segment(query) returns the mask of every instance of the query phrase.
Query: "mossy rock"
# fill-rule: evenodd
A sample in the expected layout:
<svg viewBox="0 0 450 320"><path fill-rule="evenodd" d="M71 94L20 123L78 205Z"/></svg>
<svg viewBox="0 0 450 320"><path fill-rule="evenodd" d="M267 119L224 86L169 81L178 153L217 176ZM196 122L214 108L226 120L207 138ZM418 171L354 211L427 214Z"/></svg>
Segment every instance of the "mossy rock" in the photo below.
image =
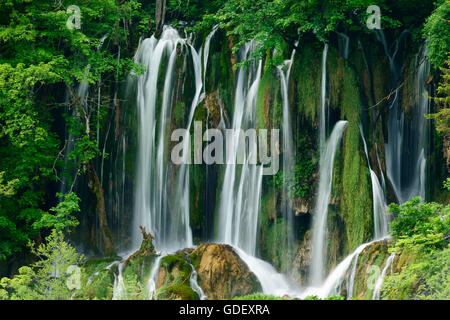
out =
<svg viewBox="0 0 450 320"><path fill-rule="evenodd" d="M80 294L81 299L95 300L111 300L113 296L113 292L115 277L113 273L110 269L104 269L92 275L89 279L91 279L90 284L86 285L86 287ZM77 299L77 296L74 298Z"/></svg>
<svg viewBox="0 0 450 320"><path fill-rule="evenodd" d="M162 287L158 290L156 295L158 300L199 300L199 296L198 295L190 286L186 285L169 285L171 286L166 286Z"/></svg>
<svg viewBox="0 0 450 320"><path fill-rule="evenodd" d="M169 255L162 258L160 264L160 268L158 274L157 285L156 283L157 290L156 295L157 299L168 300L198 300L199 298L198 294L190 287L190 278L192 271L191 264L184 259L189 259L189 255L185 251L181 251L173 255Z"/></svg>

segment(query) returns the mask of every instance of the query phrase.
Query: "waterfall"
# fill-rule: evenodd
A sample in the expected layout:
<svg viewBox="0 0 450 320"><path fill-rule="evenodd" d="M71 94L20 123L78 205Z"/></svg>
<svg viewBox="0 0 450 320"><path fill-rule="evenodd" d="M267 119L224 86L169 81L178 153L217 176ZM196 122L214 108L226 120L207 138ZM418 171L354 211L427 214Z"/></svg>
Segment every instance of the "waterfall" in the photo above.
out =
<svg viewBox="0 0 450 320"><path fill-rule="evenodd" d="M295 168L294 157L295 157L294 150L292 132L291 120L289 108L289 97L288 93L290 73L295 53L295 48L292 52L290 60L286 60L284 66L278 66L278 70L280 78L282 102L283 118L283 127L282 131L283 137L283 202L282 208L283 218L286 223L282 231L284 240L283 246L287 252L291 252L294 240L293 237L293 213L290 204L289 185L294 179L293 173ZM283 71L285 67L287 71Z"/></svg>
<svg viewBox="0 0 450 320"><path fill-rule="evenodd" d="M326 82L327 68L326 68L328 48L328 44L325 44L322 56L321 80L321 96L320 104L321 102L319 114L319 143L321 151L325 143L326 137Z"/></svg>
<svg viewBox="0 0 450 320"><path fill-rule="evenodd" d="M138 75L137 86L137 103L139 123L138 134L137 178L135 192L133 232L133 247L138 248L142 239L139 229L141 225L146 227L150 232L157 235L155 239L155 247L159 250L163 249L170 251L192 245L192 234L189 223L189 211L177 210L172 211L168 210L167 187L167 142L166 129L169 124L171 111L174 70L178 46L186 47L186 40L181 38L175 29L165 26L160 41L153 37L143 40L138 49L135 60L147 68L145 75ZM159 122L157 127L157 114L158 78L161 66L164 60L168 60L165 76ZM199 58L195 51L191 46L192 57L194 62L196 83L198 83L199 74L197 65ZM201 88L197 87L192 106L196 106ZM188 179L188 174L180 175L179 179ZM158 126L160 132L156 132ZM185 169L179 171L185 173ZM178 206L183 207L184 203ZM185 189L181 189L182 194Z"/></svg>
<svg viewBox="0 0 450 320"><path fill-rule="evenodd" d="M125 266L125 258L118 266L118 273L119 274L115 275L115 279L113 287L113 295L112 300L121 300L125 298L124 295L124 290L126 290L124 280L123 273Z"/></svg>
<svg viewBox="0 0 450 320"><path fill-rule="evenodd" d="M396 254L394 251L388 258L385 263L385 265L380 275L377 279L375 283L375 285L372 297L373 300L379 300L381 295L381 287L385 277L387 273L388 268L391 267Z"/></svg>
<svg viewBox="0 0 450 320"><path fill-rule="evenodd" d="M207 297L202 289L198 284L197 277L198 279L198 275L193 265L191 263L190 265L192 270L190 278L190 285L194 292L196 292L201 300L206 300L207 298Z"/></svg>
<svg viewBox="0 0 450 320"><path fill-rule="evenodd" d="M340 54L344 59L348 59L349 53L349 51L350 37L344 33L338 32L337 33L338 41L338 45Z"/></svg>
<svg viewBox="0 0 450 320"><path fill-rule="evenodd" d="M419 196L425 200L426 156L426 151L428 136L428 122L423 115L429 112L429 99L424 96L427 92L425 87L425 83L429 73L430 67L429 63L426 59L426 46L422 47L419 54L416 55L416 66L418 70L415 81L415 91L416 97L411 119L405 119L405 114L399 103L400 75L399 71L400 67L398 62L401 43L408 31L404 31L390 48L382 30L377 30L376 34L379 40L383 45L385 52L389 59L392 78L391 77L390 89L393 96L389 101L388 105L389 109L388 126L388 139L385 143L386 163L386 169L388 178L392 184L395 193L399 202L403 203L415 196Z"/></svg>
<svg viewBox="0 0 450 320"><path fill-rule="evenodd" d="M219 202L219 228L218 237L219 241L236 246L251 255L255 255L256 247L256 236L262 179L262 167L254 164L249 164L249 158L256 154L256 147L249 143L244 158L244 165L235 165L238 151L239 133L227 137L226 144L232 146L231 151L227 146L227 161ZM262 61L253 62L248 68L239 67L235 92L234 112L232 123L232 129L236 132L250 128L256 128L256 99L260 81L262 65ZM254 50L255 42L249 42L239 52L240 61L248 59Z"/></svg>
<svg viewBox="0 0 450 320"><path fill-rule="evenodd" d="M192 102L189 114L188 122L186 131L188 135L183 138L183 150L189 150L183 154L183 160L178 169L177 191L176 196L179 201L174 209L179 213L177 215L181 221L182 226L184 226L184 230L174 231L184 233L186 236L183 242L182 240L179 246L189 247L193 245L192 232L189 224L190 212L190 199L189 195L190 191L190 177L189 172L190 158L190 139L189 134L195 110L199 102L202 87L201 70L201 62L200 57L193 47L190 45L194 66L196 90L194 98Z"/></svg>
<svg viewBox="0 0 450 320"><path fill-rule="evenodd" d="M210 33L206 38L203 50L203 88L205 93L206 87L206 73L208 61L209 54L210 48L210 43L212 38L218 29L218 25L215 25Z"/></svg>
<svg viewBox="0 0 450 320"><path fill-rule="evenodd" d="M260 283L264 294L270 294L276 296L282 296L287 295L291 297L299 297L300 292L299 289L292 285L288 280L286 276L280 273L269 263L253 256L248 254L242 250L234 246L234 250L239 256L247 265L252 273L256 276Z"/></svg>
<svg viewBox="0 0 450 320"><path fill-rule="evenodd" d="M156 299L156 289L160 265L162 260L167 254L163 253L161 253L159 257L155 259L148 279L147 290L149 299Z"/></svg>
<svg viewBox="0 0 450 320"><path fill-rule="evenodd" d="M371 179L373 198L373 204L374 226L374 239L380 239L386 236L389 229L388 222L388 217L386 213L387 207L383 189L380 184L377 176L374 171L370 168Z"/></svg>
<svg viewBox="0 0 450 320"><path fill-rule="evenodd" d="M386 213L387 207L385 196L385 189L382 187L376 174L372 169L370 163L366 142L361 125L360 126L360 133L363 141L365 153L369 168L371 176L372 194L373 206L374 228L374 239L380 239L387 236L387 233L389 228L388 223L388 217Z"/></svg>
<svg viewBox="0 0 450 320"><path fill-rule="evenodd" d="M332 185L333 167L335 155L336 151L345 128L347 124L347 121L338 121L335 126L329 138L324 145L321 152L319 174L319 182L318 193L315 206L312 230L312 253L310 269L310 278L311 284L316 286L321 284L324 276L326 263L325 259L326 255L326 248L325 244L326 240L326 228L328 205Z"/></svg>
<svg viewBox="0 0 450 320"><path fill-rule="evenodd" d="M321 298L325 298L331 295L339 294L341 286L350 267L353 263L357 263L358 258L360 253L368 246L374 242L369 242L361 245L351 254L346 257L342 262L337 265L327 278L323 284L319 287L310 287L305 290L302 294L302 298L312 295L316 295Z"/></svg>

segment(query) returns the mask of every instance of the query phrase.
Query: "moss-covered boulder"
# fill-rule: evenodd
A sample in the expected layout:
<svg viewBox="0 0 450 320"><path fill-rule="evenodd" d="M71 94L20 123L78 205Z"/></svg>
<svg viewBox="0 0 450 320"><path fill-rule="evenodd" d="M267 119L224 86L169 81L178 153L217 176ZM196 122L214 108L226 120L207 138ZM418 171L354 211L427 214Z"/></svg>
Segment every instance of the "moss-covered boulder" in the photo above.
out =
<svg viewBox="0 0 450 320"><path fill-rule="evenodd" d="M83 266L82 279L82 290L73 297L75 299L102 300L112 300L115 277L114 272L120 262L111 258L106 258L100 259L94 258L87 261Z"/></svg>
<svg viewBox="0 0 450 320"><path fill-rule="evenodd" d="M389 241L384 240L374 242L365 248L359 255L356 270L353 292L353 299L366 300L371 300L375 286L375 282L378 280L389 256L388 248L389 246Z"/></svg>
<svg viewBox="0 0 450 320"><path fill-rule="evenodd" d="M199 284L210 299L231 299L237 296L241 296L259 292L261 292L261 285L255 275L251 272L246 264L240 258L236 253L231 246L222 244L202 244L197 249L192 252L190 256L194 266L197 271Z"/></svg>
<svg viewBox="0 0 450 320"><path fill-rule="evenodd" d="M169 255L162 258L157 280L157 299L162 300L198 300L199 298L198 294L190 287L190 276L193 271L191 266L185 259L185 252L182 251L174 255Z"/></svg>

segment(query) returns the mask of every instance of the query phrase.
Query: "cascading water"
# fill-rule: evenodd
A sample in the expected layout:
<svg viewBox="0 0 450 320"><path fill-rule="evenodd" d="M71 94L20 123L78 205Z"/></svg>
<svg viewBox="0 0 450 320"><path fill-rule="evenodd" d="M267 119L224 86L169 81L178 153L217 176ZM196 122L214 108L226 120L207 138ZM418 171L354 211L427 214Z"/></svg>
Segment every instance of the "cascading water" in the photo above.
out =
<svg viewBox="0 0 450 320"><path fill-rule="evenodd" d="M383 187L382 187L376 174L372 169L370 163L367 147L366 141L364 137L363 131L360 125L360 132L363 142L367 161L371 176L372 192L373 207L374 227L374 239L380 239L387 236L388 228L388 217L386 213L387 207L385 196L385 191Z"/></svg>
<svg viewBox="0 0 450 320"><path fill-rule="evenodd" d="M394 251L388 258L385 263L385 265L380 275L377 279L375 283L375 285L372 297L373 300L379 300L381 295L381 287L383 283L385 277L389 268L390 267L391 267L393 262L395 258L396 253Z"/></svg>
<svg viewBox="0 0 450 320"><path fill-rule="evenodd" d="M313 287L307 288L302 294L302 298L306 297L310 295L316 295L321 298L325 298L331 295L340 294L340 289L345 278L345 275L354 261L355 264L360 253L368 246L373 242L368 242L370 243L365 243L359 246L353 253L349 255L338 265L334 269L330 274L325 281L322 286L318 287Z"/></svg>
<svg viewBox="0 0 450 320"><path fill-rule="evenodd" d="M218 29L218 25L215 25L209 35L206 37L205 42L203 49L203 89L205 93L206 87L206 73L208 61L211 40Z"/></svg>
<svg viewBox="0 0 450 320"><path fill-rule="evenodd" d="M280 295L289 294L296 297L296 292L284 275L278 272L268 263L255 257L256 250L257 230L259 207L261 192L263 167L248 163L250 158L257 151L253 149L249 148L246 152L243 165L239 169L235 163L227 163L224 178L219 206L219 241L233 245L235 251L260 281L264 293ZM245 130L249 128L256 128L256 100L261 74L262 62L254 62L247 68L239 68L235 93L235 102L232 126L234 130ZM254 49L254 42L248 42L240 51L239 57L241 61L250 57ZM231 154L227 154L227 159L236 159L238 150L237 146L239 135L234 135L228 138L233 140L228 142L233 147ZM281 72L284 89L283 95L287 98L287 82L289 78L290 64L286 76ZM286 125L286 133L288 136L290 126ZM289 122L287 114L285 118ZM284 109L287 110L288 104Z"/></svg>
<svg viewBox="0 0 450 320"><path fill-rule="evenodd" d="M425 82L429 72L429 63L425 60L426 50L422 47L421 54L416 56L416 63L419 67L416 80L416 105L411 123L406 123L405 129L405 119L403 111L399 108L398 99L398 90L392 86L394 96L389 105L389 113L388 128L390 143L385 143L387 172L396 194L401 204L416 195L420 195L424 200L425 192L425 166L426 162L425 155L427 131L427 122L423 115L428 113L429 102L426 96ZM318 289L307 289L305 294L316 294L323 297L340 293L342 284L347 274L347 299L352 297L358 259L360 253L368 246L376 241L387 239L388 221L385 212L387 208L385 197L385 188L384 177L382 176L383 186L379 181L377 176L370 166L367 148L361 126L360 128L371 177L373 197L374 231L374 240L359 247L339 264L328 277L324 284ZM391 82L396 85L399 76L396 62L400 42L405 33L395 42L394 52L390 54L384 34L380 32L376 34L382 43L389 58L393 78ZM373 299L379 299L381 287L389 267L395 257L395 252L386 260L384 269L375 284ZM402 155L403 148L408 151L412 150L408 156L412 156L417 161L412 161L413 166L403 166ZM404 142L405 131L409 141ZM381 169L380 161L377 154L378 165ZM416 143L414 147L410 144L412 140ZM418 130L410 130L414 127ZM407 180L406 175L410 175Z"/></svg>
<svg viewBox="0 0 450 320"><path fill-rule="evenodd" d="M326 255L326 227L329 199L332 185L333 167L336 151L348 121L339 121L336 124L329 138L326 142L321 152L319 175L319 182L318 193L315 206L312 230L312 252L310 268L310 281L311 285L316 286L322 284L325 275Z"/></svg>
<svg viewBox="0 0 450 320"><path fill-rule="evenodd" d="M326 137L326 131L327 127L326 122L326 114L327 108L326 101L327 69L326 67L328 50L328 44L325 44L324 47L322 57L321 79L321 83L320 102L321 103L319 113L319 147L321 150L324 148Z"/></svg>
<svg viewBox="0 0 450 320"><path fill-rule="evenodd" d="M161 262L162 260L166 255L165 253L160 253L159 257L157 257L153 263L148 280L147 286L147 290L149 299L155 299L156 297L156 293L157 279Z"/></svg>
<svg viewBox="0 0 450 320"><path fill-rule="evenodd" d="M284 200L282 205L283 217L286 222L283 232L284 236L283 246L287 252L291 252L293 243L293 213L290 205L289 184L293 181L294 163L294 152L291 121L289 106L289 98L288 93L290 73L295 53L295 48L292 52L290 60L286 60L284 66L278 66L278 70L280 77L281 91L283 110L283 126L282 130L283 136L283 196Z"/></svg>
<svg viewBox="0 0 450 320"><path fill-rule="evenodd" d="M399 55L401 43L407 33L406 29L393 44L392 49L388 45L385 36L382 30L377 30L377 36L379 40L383 45L386 54L389 58L391 73L391 80L390 87L393 97L389 100L388 139L385 143L386 163L386 167L387 175L394 189L396 195L399 202L403 203L415 196L419 196L425 200L425 181L426 155L428 124L428 120L423 116L429 112L429 99L424 96L427 92L425 87L425 83L429 73L430 66L426 58L426 47L422 48L420 53L416 57L416 66L418 69L415 86L416 96L416 100L411 119L405 119L405 113L399 105L399 78L400 76Z"/></svg>
<svg viewBox="0 0 450 320"><path fill-rule="evenodd" d="M252 256L256 252L256 236L262 179L262 166L249 163L249 158L256 155L255 143L250 142L244 156L244 164L240 165L235 164L238 154L239 134L235 134L227 138L227 144L232 146L230 153L226 155L227 163L220 197L219 210L219 241L236 246ZM236 133L249 128L256 128L256 100L261 74L262 62L254 62L247 68L239 68L235 93L235 98L232 128ZM254 42L249 42L239 51L239 57L241 61L249 58L254 49Z"/></svg>
<svg viewBox="0 0 450 320"><path fill-rule="evenodd" d="M195 79L195 93L192 99L186 129L190 131L195 110L205 94L206 69L208 61L210 42L217 29L213 29L198 52L172 28L166 26L160 40L153 37L141 42L135 60L147 67L147 72L137 79L138 96L139 136L137 181L135 201L135 214L133 242L135 247L140 244L141 237L138 226L143 225L156 235L155 248L169 252L193 245L192 234L189 223L189 163L186 152L184 162L177 168L176 187L177 205L167 203L167 131L171 115L175 63L180 51L192 58L193 72ZM229 163L230 159L237 160L239 136L226 137L232 147L231 154L226 155L227 162L218 206L219 226L218 241L230 244L261 282L264 293L279 295L287 294L293 297L303 297L313 294L323 297L340 293L346 279L347 298L352 296L358 258L361 252L374 241L363 244L341 262L325 280L326 258L326 226L328 205L332 184L334 157L347 124L345 120L337 122L327 140L327 126L326 69L328 45L325 45L322 58L321 102L319 116L320 171L318 193L315 204L312 237L312 255L310 269L310 279L311 287L301 292L270 264L255 257L256 251L257 226L262 184L262 167L249 162L252 152L251 146L247 150L242 164ZM241 130L257 127L256 112L256 99L262 72L262 61L254 61L247 67L238 68L233 114L232 129ZM283 113L283 193L284 200L283 214L288 226L292 225L288 196L288 183L294 163L294 153L288 95L289 79L295 50L291 58L278 68L280 78ZM422 56L417 56L419 68L416 86L418 111L416 123L423 128L415 141L419 141L418 164L413 170L419 171L420 194L424 194L426 120L419 117L428 111L428 101L421 99L429 66L423 59L426 53L422 52ZM361 128L362 137L372 181L374 225L374 239L381 239L386 236L388 229L387 217L384 213L386 206L384 176L381 184L371 167L365 139ZM401 183L396 186L392 172L393 164L398 159L392 156L392 151L402 145L405 122L403 112L398 108L397 92L389 106L401 114L398 128L400 144L394 147L386 143L386 148L391 150L388 175L400 200L404 195ZM163 254L155 262L148 280L148 291L151 297L155 297L157 273ZM117 277L114 298L120 298L123 290L123 272L121 263ZM239 52L239 61L248 59L254 50L255 42L249 42ZM191 286L202 298L206 297L197 282L197 275L194 268L190 279ZM378 291L374 291L374 298L379 298L379 289L393 258L389 257L377 284ZM348 58L348 39L340 35L344 57ZM391 69L396 72L396 56L398 50L398 43L394 54L390 55ZM162 96L158 94L158 79L162 74L164 81ZM292 234L286 229L287 245L293 243ZM190 139L182 139L187 151ZM409 189L417 190L417 183L413 182Z"/></svg>
<svg viewBox="0 0 450 320"><path fill-rule="evenodd" d="M326 226L329 198L331 191L333 168L335 154L342 135L347 123L346 121L339 121L335 126L328 140L326 140L326 66L328 49L328 45L325 44L322 57L321 94L321 103L319 117L320 118L319 129L320 162L319 175L319 184L318 193L314 210L314 214L312 230L312 251L310 267L310 284L314 286L318 286L322 284L325 274L325 260L326 254L324 245L326 238Z"/></svg>
<svg viewBox="0 0 450 320"><path fill-rule="evenodd" d="M341 55L344 59L348 59L349 55L350 37L344 33L338 32L337 33L338 41L339 51Z"/></svg>
<svg viewBox="0 0 450 320"><path fill-rule="evenodd" d="M201 301L202 300L206 300L207 298L207 297L202 289L198 284L197 280L198 276L197 272L194 267L193 265L190 265L192 270L190 278L190 285L193 290L197 293Z"/></svg>
<svg viewBox="0 0 450 320"><path fill-rule="evenodd" d="M167 144L166 129L170 120L174 70L178 46L186 47L186 41L180 37L175 29L165 26L160 41L153 36L142 41L136 55L136 61L145 66L147 70L144 75L138 76L137 93L138 118L139 116L137 176L134 214L133 235L133 245L136 249L140 244L142 237L139 231L139 226L144 226L154 234L158 234L155 240L155 247L159 250L163 249L169 251L188 246L192 246L192 234L189 223L189 215L181 210L168 211L166 182L167 178ZM157 127L157 112L158 78L163 59L168 59L167 68L165 76L159 123ZM199 60L198 55L192 47L191 48L195 71L196 83L199 79L197 64ZM197 87L196 94L193 102L193 106L197 104L201 88ZM186 179L185 175L179 179ZM158 126L159 132L155 134Z"/></svg>

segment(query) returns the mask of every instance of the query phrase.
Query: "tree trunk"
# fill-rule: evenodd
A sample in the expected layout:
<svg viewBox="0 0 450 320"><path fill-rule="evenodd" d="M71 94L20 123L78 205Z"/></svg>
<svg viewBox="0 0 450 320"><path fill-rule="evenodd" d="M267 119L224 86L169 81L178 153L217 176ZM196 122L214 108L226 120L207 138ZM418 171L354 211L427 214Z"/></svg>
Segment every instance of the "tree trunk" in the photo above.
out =
<svg viewBox="0 0 450 320"><path fill-rule="evenodd" d="M103 241L104 247L104 256L115 256L116 254L110 230L108 226L103 188L102 187L98 175L96 171L92 159L88 164L88 176L90 181L89 185L93 192L95 193L97 201L97 206L98 214L100 229Z"/></svg>
<svg viewBox="0 0 450 320"><path fill-rule="evenodd" d="M155 19L156 24L155 37L159 38L162 32L165 20L166 6L166 0L156 0L156 4Z"/></svg>

